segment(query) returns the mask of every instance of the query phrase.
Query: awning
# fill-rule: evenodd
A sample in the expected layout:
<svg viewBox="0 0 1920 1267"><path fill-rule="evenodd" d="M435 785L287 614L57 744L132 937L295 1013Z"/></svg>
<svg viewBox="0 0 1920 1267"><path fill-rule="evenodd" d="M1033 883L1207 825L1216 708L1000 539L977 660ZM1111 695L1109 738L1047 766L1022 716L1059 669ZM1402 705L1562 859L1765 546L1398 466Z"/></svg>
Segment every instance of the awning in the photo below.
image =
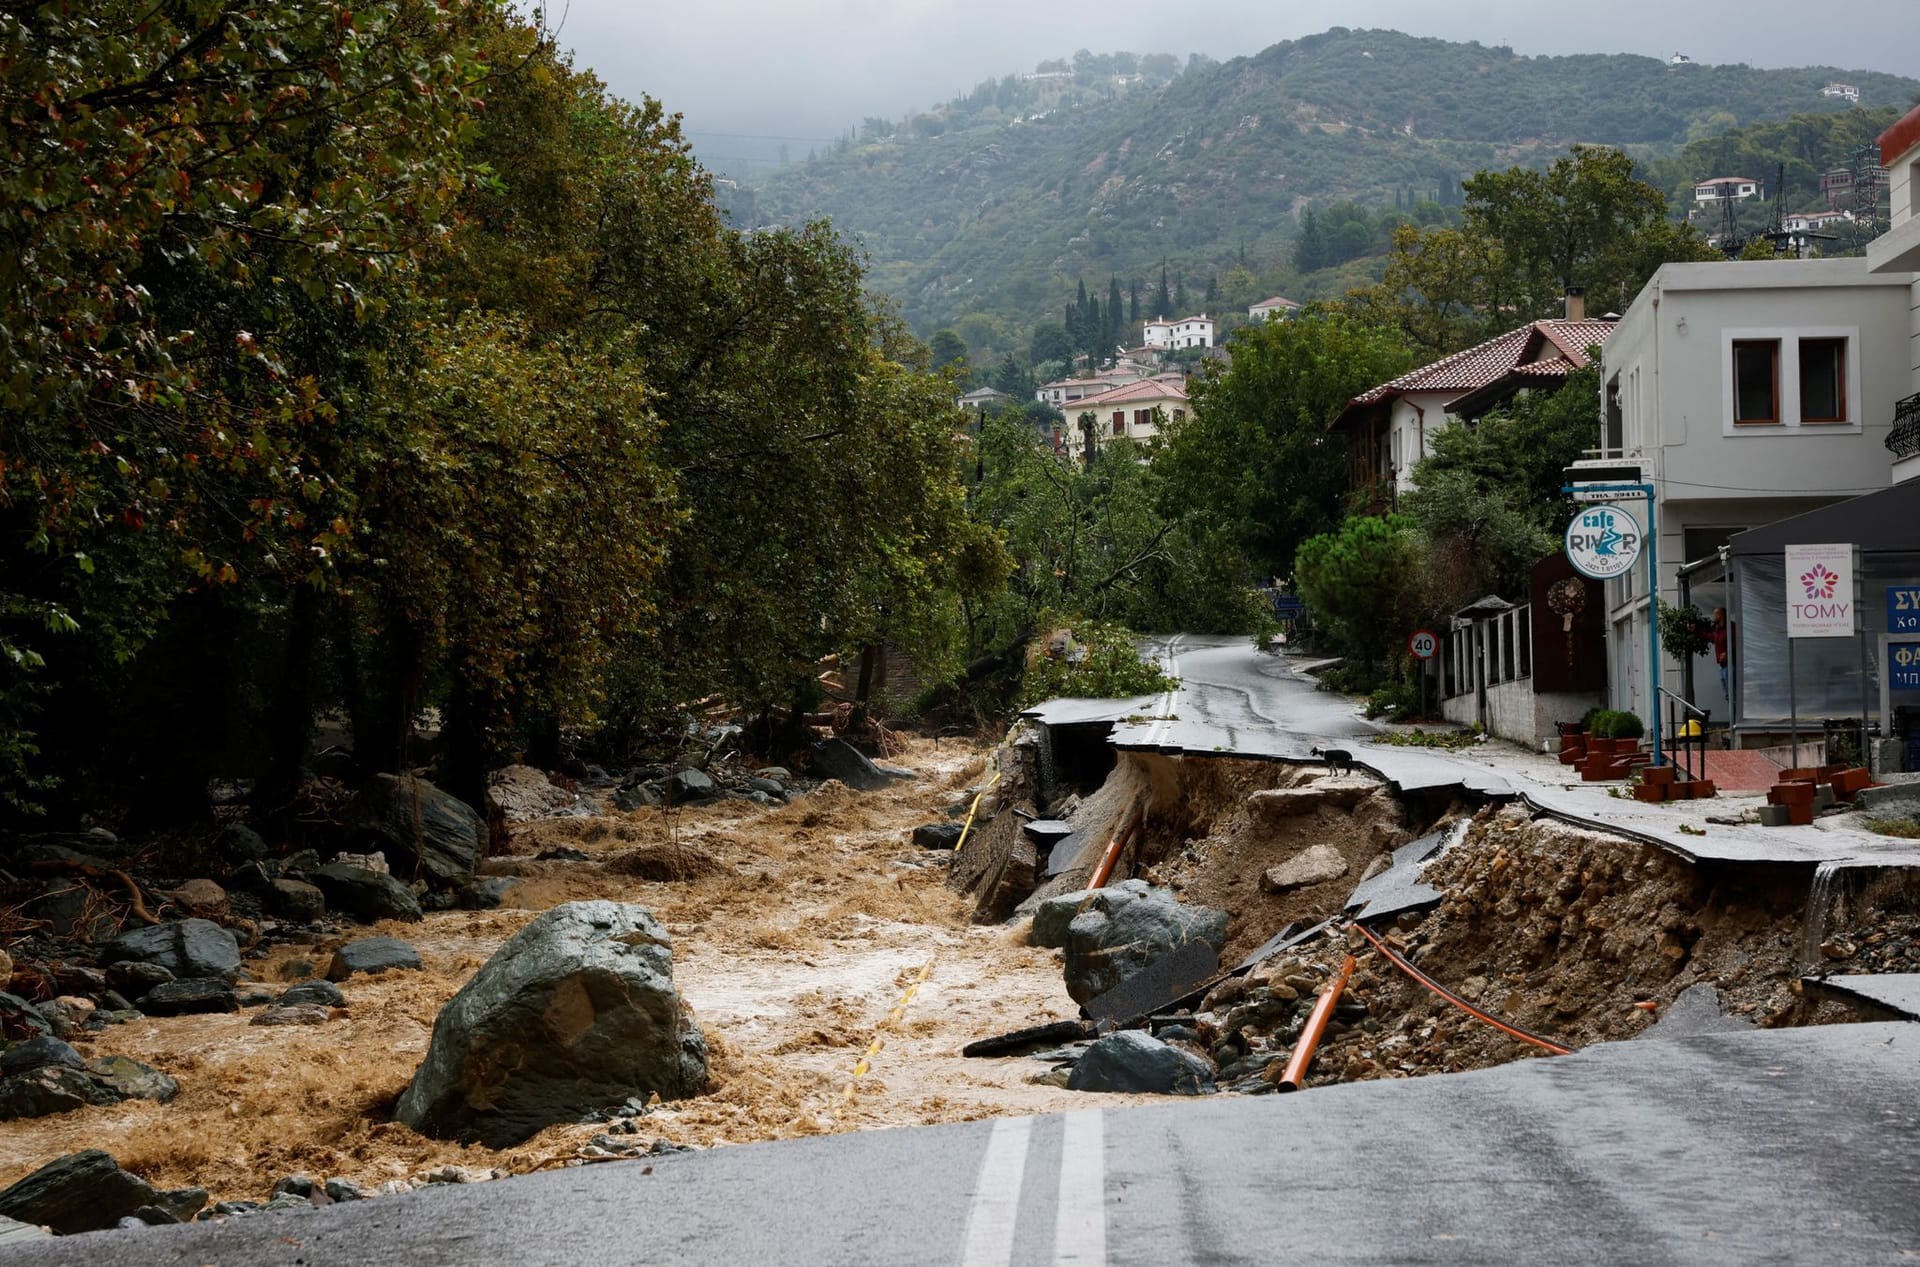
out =
<svg viewBox="0 0 1920 1267"><path fill-rule="evenodd" d="M1909 481L1878 492L1862 495L1734 535L1730 538L1729 553L1734 556L1781 554L1786 546L1811 543L1850 543L1867 552L1920 550L1920 481Z"/></svg>

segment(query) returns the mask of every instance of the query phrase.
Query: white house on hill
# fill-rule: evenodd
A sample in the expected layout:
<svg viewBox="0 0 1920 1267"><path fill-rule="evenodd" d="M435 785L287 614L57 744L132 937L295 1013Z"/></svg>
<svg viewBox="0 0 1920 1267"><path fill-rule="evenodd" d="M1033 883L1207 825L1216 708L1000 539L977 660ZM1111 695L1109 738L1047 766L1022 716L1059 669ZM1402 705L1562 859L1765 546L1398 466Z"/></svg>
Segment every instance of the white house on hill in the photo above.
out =
<svg viewBox="0 0 1920 1267"><path fill-rule="evenodd" d="M1144 343L1149 348L1176 349L1195 347L1209 348L1215 345L1215 322L1203 313L1170 321L1164 318L1146 322L1144 328Z"/></svg>
<svg viewBox="0 0 1920 1267"><path fill-rule="evenodd" d="M1294 315L1302 305L1283 296L1275 296L1250 306L1248 312L1249 318L1254 321L1284 319Z"/></svg>

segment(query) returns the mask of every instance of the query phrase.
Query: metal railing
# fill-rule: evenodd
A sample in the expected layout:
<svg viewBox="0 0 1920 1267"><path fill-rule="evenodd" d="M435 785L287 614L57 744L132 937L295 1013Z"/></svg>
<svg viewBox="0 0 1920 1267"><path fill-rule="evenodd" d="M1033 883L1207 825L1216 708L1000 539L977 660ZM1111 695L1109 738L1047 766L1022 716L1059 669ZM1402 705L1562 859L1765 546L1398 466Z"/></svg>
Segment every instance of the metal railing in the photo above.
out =
<svg viewBox="0 0 1920 1267"><path fill-rule="evenodd" d="M1893 425L1885 440L1886 446L1898 460L1920 456L1920 393L1916 393L1896 403Z"/></svg>
<svg viewBox="0 0 1920 1267"><path fill-rule="evenodd" d="M1711 711L1701 708L1664 687L1659 687L1660 702L1666 709L1666 733L1670 763L1678 768L1690 783L1705 777L1705 755Z"/></svg>

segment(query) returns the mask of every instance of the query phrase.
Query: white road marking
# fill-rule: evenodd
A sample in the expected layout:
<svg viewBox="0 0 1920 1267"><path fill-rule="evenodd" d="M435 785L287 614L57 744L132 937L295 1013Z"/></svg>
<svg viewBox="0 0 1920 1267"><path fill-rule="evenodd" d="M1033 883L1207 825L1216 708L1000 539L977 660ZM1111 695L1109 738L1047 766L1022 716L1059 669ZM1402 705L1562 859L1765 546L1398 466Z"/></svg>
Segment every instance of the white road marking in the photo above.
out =
<svg viewBox="0 0 1920 1267"><path fill-rule="evenodd" d="M1058 1264L1098 1264L1106 1262L1106 1226L1104 1206L1103 1124L1101 1110L1076 1111L1066 1115L1060 1167L1054 1262Z"/></svg>
<svg viewBox="0 0 1920 1267"><path fill-rule="evenodd" d="M1174 723L1175 702L1178 689L1177 685L1166 692L1158 702L1157 712L1160 718L1150 727L1147 744L1152 747L1162 746ZM1184 634L1176 634L1166 644L1163 659L1163 671L1170 677L1178 678L1177 646Z"/></svg>
<svg viewBox="0 0 1920 1267"><path fill-rule="evenodd" d="M1016 1223L1033 1119L1025 1117L995 1120L976 1183L974 1200L969 1216L961 1262L964 1267L1006 1267L1012 1256Z"/></svg>

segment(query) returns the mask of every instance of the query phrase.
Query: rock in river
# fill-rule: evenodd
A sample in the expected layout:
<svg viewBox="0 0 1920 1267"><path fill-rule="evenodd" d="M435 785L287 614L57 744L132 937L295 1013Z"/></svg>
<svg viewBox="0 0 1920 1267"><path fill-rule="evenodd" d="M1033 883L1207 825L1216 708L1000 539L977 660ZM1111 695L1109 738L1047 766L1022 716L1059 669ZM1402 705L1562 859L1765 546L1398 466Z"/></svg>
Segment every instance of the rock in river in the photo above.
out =
<svg viewBox="0 0 1920 1267"><path fill-rule="evenodd" d="M673 985L670 937L649 911L637 906L604 901L566 903L545 913L508 940L438 1015L426 1057L396 1106L395 1117L425 1134L510 1148L554 1122L577 1120L586 1111L655 1093L668 1100L697 1094L706 1082L707 1056L704 1039Z"/></svg>

